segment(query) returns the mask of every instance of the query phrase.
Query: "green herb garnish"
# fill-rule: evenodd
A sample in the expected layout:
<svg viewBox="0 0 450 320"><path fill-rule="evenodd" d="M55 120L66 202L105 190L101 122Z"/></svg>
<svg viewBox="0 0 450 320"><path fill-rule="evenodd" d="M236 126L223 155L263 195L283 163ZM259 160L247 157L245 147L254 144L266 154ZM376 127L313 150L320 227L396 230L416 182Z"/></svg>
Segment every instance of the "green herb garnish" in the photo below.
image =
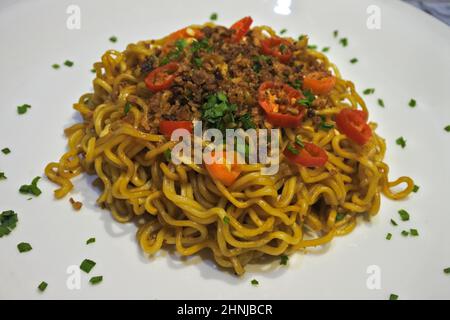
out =
<svg viewBox="0 0 450 320"><path fill-rule="evenodd" d="M398 137L400 138L396 139L396 144L402 147L403 148L405 148L406 144L406 140L402 137Z"/></svg>
<svg viewBox="0 0 450 320"><path fill-rule="evenodd" d="M406 210L402 209L398 211L399 214L402 221L408 221L410 219L410 215L409 214Z"/></svg>
<svg viewBox="0 0 450 320"><path fill-rule="evenodd" d="M352 58L350 61L350 63L354 64L358 62L358 59L356 58Z"/></svg>
<svg viewBox="0 0 450 320"><path fill-rule="evenodd" d="M68 67L72 67L74 64L75 63L69 60L66 60L64 63L64 65Z"/></svg>
<svg viewBox="0 0 450 320"><path fill-rule="evenodd" d="M230 220L228 216L225 216L223 219L224 224L229 224Z"/></svg>
<svg viewBox="0 0 450 320"><path fill-rule="evenodd" d="M28 104L24 104L20 106L17 106L17 110L18 114L25 114L27 111L27 109L31 108L31 105Z"/></svg>
<svg viewBox="0 0 450 320"><path fill-rule="evenodd" d="M30 185L22 185L19 190L20 193L25 194L31 194L35 196L39 196L42 192L41 191L38 187L37 184L40 178L41 177L37 176L32 181Z"/></svg>
<svg viewBox="0 0 450 320"><path fill-rule="evenodd" d="M81 270L87 273L89 273L96 264L94 261L88 259L84 259L80 266L80 268Z"/></svg>
<svg viewBox="0 0 450 320"><path fill-rule="evenodd" d="M382 99L378 99L377 101L379 106L381 107L385 107L384 102Z"/></svg>
<svg viewBox="0 0 450 320"><path fill-rule="evenodd" d="M187 45L187 41L184 39L177 39L174 44L175 48L164 57L162 58L160 62L160 66L164 65L170 62L170 61L177 60L180 58L184 51L184 49Z"/></svg>
<svg viewBox="0 0 450 320"><path fill-rule="evenodd" d="M408 105L412 108L416 107L416 100L414 99L412 99L410 100Z"/></svg>
<svg viewBox="0 0 450 320"><path fill-rule="evenodd" d="M405 230L404 229L401 233L401 235L406 237L407 236L409 235L409 232Z"/></svg>
<svg viewBox="0 0 450 320"><path fill-rule="evenodd" d="M390 294L389 300L398 300L399 296L395 294Z"/></svg>
<svg viewBox="0 0 450 320"><path fill-rule="evenodd" d="M446 268L443 270L445 274L450 274L450 267Z"/></svg>
<svg viewBox="0 0 450 320"><path fill-rule="evenodd" d="M93 67L90 71L92 72L90 73L96 73L96 69L94 68Z"/></svg>
<svg viewBox="0 0 450 320"><path fill-rule="evenodd" d="M375 89L373 88L368 88L369 89L365 89L363 92L364 96L365 95L373 94L375 91Z"/></svg>
<svg viewBox="0 0 450 320"><path fill-rule="evenodd" d="M256 279L252 279L251 282L251 284L255 286L259 285L259 283Z"/></svg>
<svg viewBox="0 0 450 320"><path fill-rule="evenodd" d="M292 153L292 154L297 155L299 154L299 150L294 147L290 144L288 144L286 148L288 150Z"/></svg>
<svg viewBox="0 0 450 320"><path fill-rule="evenodd" d="M446 125L448 126L444 127L444 129L446 132L450 132L450 125Z"/></svg>
<svg viewBox="0 0 450 320"><path fill-rule="evenodd" d="M94 285L99 283L102 282L103 278L103 276L96 276L92 277L89 281L90 283Z"/></svg>
<svg viewBox="0 0 450 320"><path fill-rule="evenodd" d="M297 136L295 138L295 143L301 147L302 148L304 148L304 145L301 139Z"/></svg>
<svg viewBox="0 0 450 320"><path fill-rule="evenodd" d="M193 53L195 53L201 50L208 50L209 48L209 44L207 40L208 39L203 39L199 41L195 41L191 44L190 48L190 51Z"/></svg>
<svg viewBox="0 0 450 320"><path fill-rule="evenodd" d="M322 50L322 52L328 52L330 49L330 47L323 47Z"/></svg>
<svg viewBox="0 0 450 320"><path fill-rule="evenodd" d="M12 210L6 210L8 211L3 211L0 215L0 238L6 235L10 234L11 231L16 227L18 220L17 214Z"/></svg>
<svg viewBox="0 0 450 320"><path fill-rule="evenodd" d="M197 57L193 58L194 65L199 68L202 66L203 62L201 58L200 57Z"/></svg>
<svg viewBox="0 0 450 320"><path fill-rule="evenodd" d="M314 94L311 91L307 90L303 92L304 98L297 100L297 103L301 105L307 106L307 107L311 106L315 98Z"/></svg>
<svg viewBox="0 0 450 320"><path fill-rule="evenodd" d="M335 222L338 222L344 219L345 215L346 214L341 213L337 213L337 214L335 218Z"/></svg>
<svg viewBox="0 0 450 320"><path fill-rule="evenodd" d="M348 39L346 38L341 38L339 41L340 44L344 47L346 47L348 44Z"/></svg>
<svg viewBox="0 0 450 320"><path fill-rule="evenodd" d="M287 263L289 259L290 258L286 255L281 255L280 258L280 265L287 265Z"/></svg>
<svg viewBox="0 0 450 320"><path fill-rule="evenodd" d="M390 221L393 226L398 226L397 222L395 220L391 219Z"/></svg>
<svg viewBox="0 0 450 320"><path fill-rule="evenodd" d="M245 114L241 116L240 116L238 121L242 124L242 128L245 130L251 129L255 129L256 127L256 125L251 118L251 115L248 113Z"/></svg>
<svg viewBox="0 0 450 320"><path fill-rule="evenodd" d="M280 29L280 33L281 35L286 33L287 31L286 27L285 29L284 27L281 31Z"/></svg>
<svg viewBox="0 0 450 320"><path fill-rule="evenodd" d="M131 103L127 102L124 107L124 114L127 115L130 110L132 106Z"/></svg>
<svg viewBox="0 0 450 320"><path fill-rule="evenodd" d="M3 153L6 155L10 153L12 151L8 148L4 148L1 150L2 152Z"/></svg>
<svg viewBox="0 0 450 320"><path fill-rule="evenodd" d="M298 41L302 41L305 37L305 35L301 35L298 37Z"/></svg>
<svg viewBox="0 0 450 320"><path fill-rule="evenodd" d="M418 230L416 229L410 229L410 234L413 236L419 236Z"/></svg>
<svg viewBox="0 0 450 320"><path fill-rule="evenodd" d="M39 291L43 292L44 291L45 291L48 285L45 281L42 281L39 285L38 287Z"/></svg>
<svg viewBox="0 0 450 320"><path fill-rule="evenodd" d="M237 110L237 105L229 103L227 98L225 94L221 92L217 93L209 96L206 103L202 107L202 118L206 123L207 128L216 128L224 132L226 128L235 125L235 113Z"/></svg>
<svg viewBox="0 0 450 320"><path fill-rule="evenodd" d="M8 178L6 177L4 172L0 172L0 180L3 180Z"/></svg>
<svg viewBox="0 0 450 320"><path fill-rule="evenodd" d="M210 20L212 21L216 21L218 18L218 14L216 13L212 13L210 16Z"/></svg>
<svg viewBox="0 0 450 320"><path fill-rule="evenodd" d="M54 68L55 70L60 68L60 65L58 64L53 64L52 66L53 70Z"/></svg>
<svg viewBox="0 0 450 320"><path fill-rule="evenodd" d="M338 30L334 30L333 33L333 37L336 38L338 37Z"/></svg>
<svg viewBox="0 0 450 320"><path fill-rule="evenodd" d="M420 187L418 185L414 185L413 190L411 190L415 193L417 193L419 191Z"/></svg>
<svg viewBox="0 0 450 320"><path fill-rule="evenodd" d="M167 150L164 150L163 154L166 161L169 162L171 161L171 150L169 149L165 149Z"/></svg>
<svg viewBox="0 0 450 320"><path fill-rule="evenodd" d="M116 43L118 39L117 38L116 36L111 36L109 39L110 42L115 43Z"/></svg>
<svg viewBox="0 0 450 320"><path fill-rule="evenodd" d="M32 250L32 246L28 243L22 242L18 244L17 247L20 253L27 252Z"/></svg>
<svg viewBox="0 0 450 320"><path fill-rule="evenodd" d="M92 238L94 237L90 238L86 241L86 245L88 245L96 242L96 238Z"/></svg>
<svg viewBox="0 0 450 320"><path fill-rule="evenodd" d="M391 232L390 234L389 232L386 236L387 241L388 240L391 240L392 236Z"/></svg>
<svg viewBox="0 0 450 320"><path fill-rule="evenodd" d="M316 50L317 49L317 45L316 45L312 44L314 45L308 45L307 48L312 50Z"/></svg>

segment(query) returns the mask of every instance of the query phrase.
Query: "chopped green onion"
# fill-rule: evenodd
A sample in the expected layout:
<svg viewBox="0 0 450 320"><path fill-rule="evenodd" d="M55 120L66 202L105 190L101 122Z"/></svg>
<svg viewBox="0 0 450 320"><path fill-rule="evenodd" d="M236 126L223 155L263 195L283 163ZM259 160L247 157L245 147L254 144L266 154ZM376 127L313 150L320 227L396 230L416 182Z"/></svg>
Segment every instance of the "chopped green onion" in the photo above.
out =
<svg viewBox="0 0 450 320"><path fill-rule="evenodd" d="M43 292L44 291L45 291L48 285L45 281L42 281L39 285L38 287L39 291Z"/></svg>
<svg viewBox="0 0 450 320"><path fill-rule="evenodd" d="M11 233L12 230L16 227L18 220L17 214L12 210L6 210L8 211L3 211L0 215L0 238Z"/></svg>
<svg viewBox="0 0 450 320"><path fill-rule="evenodd" d="M212 13L210 16L210 20L212 21L216 21L218 18L218 14L216 13Z"/></svg>
<svg viewBox="0 0 450 320"><path fill-rule="evenodd" d="M301 147L304 148L304 145L301 139L297 136L295 138L295 143Z"/></svg>
<svg viewBox="0 0 450 320"><path fill-rule="evenodd" d="M251 282L251 284L255 286L259 285L259 283L256 279L252 279Z"/></svg>
<svg viewBox="0 0 450 320"><path fill-rule="evenodd" d="M338 34L338 30L334 30L333 33L334 38L337 38Z"/></svg>
<svg viewBox="0 0 450 320"><path fill-rule="evenodd" d="M285 34L287 31L287 29L283 28L284 29L280 30L280 34Z"/></svg>
<svg viewBox="0 0 450 320"><path fill-rule="evenodd" d="M301 105L307 106L311 106L315 98L314 94L311 91L307 90L303 92L304 98L297 100L297 103Z"/></svg>
<svg viewBox="0 0 450 320"><path fill-rule="evenodd" d="M40 178L41 177L37 176L32 181L30 185L22 185L19 190L20 193L25 194L31 194L35 196L39 196L42 192L38 187L37 184Z"/></svg>
<svg viewBox="0 0 450 320"><path fill-rule="evenodd" d="M391 240L392 236L391 232L390 234L389 232L386 236L387 241L388 240Z"/></svg>
<svg viewBox="0 0 450 320"><path fill-rule="evenodd" d="M96 264L94 261L88 259L84 259L80 266L80 268L81 270L87 273L89 273Z"/></svg>
<svg viewBox="0 0 450 320"><path fill-rule="evenodd" d="M350 61L350 63L354 64L358 62L358 59L356 58L352 58Z"/></svg>
<svg viewBox="0 0 450 320"><path fill-rule="evenodd" d="M364 96L365 95L373 94L375 91L375 89L373 88L368 88L369 89L365 89L363 92Z"/></svg>
<svg viewBox="0 0 450 320"><path fill-rule="evenodd" d="M390 221L393 226L398 226L397 222L395 220L391 219Z"/></svg>
<svg viewBox="0 0 450 320"><path fill-rule="evenodd" d="M416 229L410 229L410 234L413 236L419 236L418 230Z"/></svg>
<svg viewBox="0 0 450 320"><path fill-rule="evenodd" d="M74 64L75 63L69 60L66 60L64 63L64 65L68 67L72 67Z"/></svg>
<svg viewBox="0 0 450 320"><path fill-rule="evenodd" d="M229 224L230 220L228 216L226 216L223 218L223 222L226 224Z"/></svg>
<svg viewBox="0 0 450 320"><path fill-rule="evenodd" d="M167 162L170 162L171 160L171 151L170 149L166 149L163 153L164 157Z"/></svg>
<svg viewBox="0 0 450 320"><path fill-rule="evenodd" d="M60 65L58 64L53 64L52 66L53 70L54 68L55 70L60 68Z"/></svg>
<svg viewBox="0 0 450 320"><path fill-rule="evenodd" d="M412 108L416 107L416 100L415 99L411 99L409 102L409 106Z"/></svg>
<svg viewBox="0 0 450 320"><path fill-rule="evenodd" d="M305 37L305 35L301 35L298 37L298 41L302 41Z"/></svg>
<svg viewBox="0 0 450 320"><path fill-rule="evenodd" d="M348 39L346 38L341 38L339 42L340 42L340 45L341 43L343 47L346 47L348 44Z"/></svg>
<svg viewBox="0 0 450 320"><path fill-rule="evenodd" d="M111 36L109 39L110 42L116 43L118 39L117 38L116 36Z"/></svg>
<svg viewBox="0 0 450 320"><path fill-rule="evenodd" d="M330 49L330 47L324 47L323 49L322 47L322 52L328 52Z"/></svg>
<svg viewBox="0 0 450 320"><path fill-rule="evenodd" d="M94 284L98 284L98 283L102 282L103 278L103 276L96 276L92 277L89 281L90 283L94 285Z"/></svg>
<svg viewBox="0 0 450 320"><path fill-rule="evenodd" d="M6 177L4 172L0 172L0 180L3 180L8 178Z"/></svg>
<svg viewBox="0 0 450 320"><path fill-rule="evenodd" d="M32 250L32 246L28 243L22 242L18 244L17 247L20 253L27 252Z"/></svg>
<svg viewBox="0 0 450 320"><path fill-rule="evenodd" d="M90 73L96 73L96 69L94 68L93 67L90 71L92 72Z"/></svg>
<svg viewBox="0 0 450 320"><path fill-rule="evenodd" d="M256 129L256 125L251 118L251 115L248 113L247 113L239 117L238 121L241 122L242 126L243 129L245 130L252 129Z"/></svg>
<svg viewBox="0 0 450 320"><path fill-rule="evenodd" d="M445 274L450 274L450 267L446 268L443 270Z"/></svg>
<svg viewBox="0 0 450 320"><path fill-rule="evenodd" d="M280 258L280 265L287 265L287 263L289 259L290 258L286 255L281 255Z"/></svg>
<svg viewBox="0 0 450 320"><path fill-rule="evenodd" d="M24 114L26 113L28 108L31 108L31 105L27 104L24 104L20 106L17 106L17 110L18 114Z"/></svg>
<svg viewBox="0 0 450 320"><path fill-rule="evenodd" d="M446 132L450 132L450 125L446 125L448 126L444 127L444 129Z"/></svg>
<svg viewBox="0 0 450 320"><path fill-rule="evenodd" d="M413 190L411 190L415 193L417 193L419 191L420 187L418 185L414 185Z"/></svg>
<svg viewBox="0 0 450 320"><path fill-rule="evenodd" d="M381 107L385 107L384 103L385 102L381 99L376 100L378 101L378 105Z"/></svg>
<svg viewBox="0 0 450 320"><path fill-rule="evenodd" d="M409 214L406 210L402 209L398 211L398 212L400 216L402 221L408 221L410 219L410 215Z"/></svg>
<svg viewBox="0 0 450 320"><path fill-rule="evenodd" d="M341 213L337 213L335 220L335 222L338 222L344 219L345 215L346 214Z"/></svg>
<svg viewBox="0 0 450 320"><path fill-rule="evenodd" d="M307 48L310 49L314 50L317 49L317 45L308 45Z"/></svg>
<svg viewBox="0 0 450 320"><path fill-rule="evenodd" d="M202 66L203 62L201 58L199 57L195 57L197 58L193 58L193 61L196 67L198 67L198 68Z"/></svg>
<svg viewBox="0 0 450 320"><path fill-rule="evenodd" d="M334 125L332 124L330 124L323 122L320 124L320 128L325 130L329 130L334 128Z"/></svg>
<svg viewBox="0 0 450 320"><path fill-rule="evenodd" d="M92 243L95 243L96 242L96 238L90 238L86 241L86 245L88 245Z"/></svg>
<svg viewBox="0 0 450 320"><path fill-rule="evenodd" d="M399 296L395 294L390 294L389 300L398 300Z"/></svg>
<svg viewBox="0 0 450 320"><path fill-rule="evenodd" d="M405 148L406 144L406 140L402 137L398 137L400 138L396 139L396 144L402 147L403 148Z"/></svg>
<svg viewBox="0 0 450 320"><path fill-rule="evenodd" d="M2 152L3 153L6 155L10 153L12 151L8 148L4 148L1 150Z"/></svg>
<svg viewBox="0 0 450 320"><path fill-rule="evenodd" d="M288 149L286 150L289 150L292 154L297 155L299 154L299 150L298 150L294 147L292 145L288 144L286 148Z"/></svg>
<svg viewBox="0 0 450 320"><path fill-rule="evenodd" d="M127 115L131 108L132 107L131 103L127 102L125 105L124 110L124 114Z"/></svg>
<svg viewBox="0 0 450 320"><path fill-rule="evenodd" d="M407 236L409 235L409 232L405 230L404 229L401 233L401 235L406 237Z"/></svg>

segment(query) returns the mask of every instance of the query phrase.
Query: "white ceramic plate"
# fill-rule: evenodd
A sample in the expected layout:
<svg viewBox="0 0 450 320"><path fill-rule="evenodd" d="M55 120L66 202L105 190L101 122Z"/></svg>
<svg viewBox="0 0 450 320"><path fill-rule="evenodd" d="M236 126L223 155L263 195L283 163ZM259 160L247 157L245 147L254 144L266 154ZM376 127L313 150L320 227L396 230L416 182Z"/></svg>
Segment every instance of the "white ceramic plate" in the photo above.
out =
<svg viewBox="0 0 450 320"><path fill-rule="evenodd" d="M450 134L442 129L450 123L450 28L414 8L397 1L363 0L327 1L252 0L240 1L147 1L109 1L68 0L8 1L0 3L0 86L1 90L0 147L11 147L12 153L6 156L0 153L0 171L4 171L8 179L0 182L0 210L14 209L19 215L20 223L11 234L0 239L0 298L131 298L160 299L211 298L288 299L323 298L385 299L393 292L402 298L450 298L450 276L444 274L443 269L450 266L450 209L448 204L450 179ZM251 15L257 24L268 24L279 30L287 27L289 35L310 34L311 42L321 46L330 46L329 57L340 67L343 77L353 80L359 91L371 87L376 88L375 94L366 97L371 119L379 123L378 133L386 138L388 146L386 160L391 168L391 177L410 174L421 188L406 201L393 202L383 198L381 212L370 222L361 222L351 235L338 239L319 253L292 256L287 267L272 265L264 269L253 267L241 278L219 270L210 262L203 261L198 257L183 260L165 251L150 260L142 254L135 240L136 227L132 224L121 225L113 221L108 212L95 206L96 192L85 177L77 180L74 196L85 204L81 212L72 211L67 199L58 202L52 198L54 186L44 178L40 184L44 194L29 201L17 189L42 172L47 162L57 160L66 147L62 129L78 119L71 107L81 94L91 90L91 66L107 48L123 50L127 44L143 39L157 38L189 24L205 22L212 12L218 12L220 24L228 25L246 15ZM80 263L86 257L98 262L90 275L81 274L81 289L70 290L67 285L69 267ZM67 9L72 3L81 9L81 30L70 30L66 27ZM371 4L380 9L381 30L367 29L367 9ZM402 208L410 212L411 220L393 228L389 222L392 217L399 221L397 211ZM368 268L380 273L380 289L368 287ZM15 246L22 241L32 243L33 251L20 254ZM404 238L400 234L402 229L417 228L421 236ZM331 34L335 29L350 42L344 49ZM29 102L33 107L24 115L18 116L15 106ZM87 282L92 275L104 275L103 283L94 287ZM75 66L52 70L51 64L74 60ZM35 289L42 279L50 284L43 295ZM403 150L394 141L400 136L406 137L407 145ZM86 247L85 242L92 235L98 240L95 244ZM417 99L417 108L407 107L411 98ZM107 40L112 34L119 38L115 45ZM377 106L377 98L384 98L385 108ZM249 282L255 277L260 287L252 287ZM391 241L384 240L388 231L394 235ZM360 61L353 65L348 60L356 56Z"/></svg>

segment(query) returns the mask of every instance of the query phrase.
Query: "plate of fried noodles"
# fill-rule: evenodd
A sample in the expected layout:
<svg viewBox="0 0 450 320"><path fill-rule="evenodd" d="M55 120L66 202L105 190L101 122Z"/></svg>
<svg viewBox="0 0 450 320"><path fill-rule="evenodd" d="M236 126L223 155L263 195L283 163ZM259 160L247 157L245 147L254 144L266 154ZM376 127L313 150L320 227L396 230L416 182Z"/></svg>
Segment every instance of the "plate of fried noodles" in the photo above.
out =
<svg viewBox="0 0 450 320"><path fill-rule="evenodd" d="M76 4L61 2L6 1L0 8L2 113L1 124L0 184L1 298L70 298L221 299L232 298L273 299L330 299L449 298L450 248L450 214L447 204L450 176L450 59L449 27L400 1L205 1L140 1L121 2L80 0Z"/></svg>

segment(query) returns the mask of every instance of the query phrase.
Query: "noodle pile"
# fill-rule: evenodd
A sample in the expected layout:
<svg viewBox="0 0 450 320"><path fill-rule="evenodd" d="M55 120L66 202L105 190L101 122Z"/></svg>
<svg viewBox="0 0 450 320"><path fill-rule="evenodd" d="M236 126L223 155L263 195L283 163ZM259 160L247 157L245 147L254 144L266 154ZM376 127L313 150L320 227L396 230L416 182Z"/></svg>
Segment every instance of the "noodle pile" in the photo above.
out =
<svg viewBox="0 0 450 320"><path fill-rule="evenodd" d="M96 203L109 210L116 221L123 223L134 221L139 223L137 239L144 252L152 255L166 245L173 245L180 255L189 256L208 248L219 266L232 269L238 275L244 274L247 263L260 261L268 256L288 255L301 249L330 243L335 237L350 233L357 225L357 217L366 214L373 217L380 210L380 194L392 199L403 199L413 190L414 182L408 177L401 177L392 182L388 180L389 167L383 160L386 149L385 141L375 133L376 123L369 123L374 136L363 147L354 143L336 129L318 130L311 119L305 119L300 127L280 130L282 150L298 136L325 149L329 159L324 167L312 168L290 164L280 151L280 170L274 175L261 175L259 164L245 164L241 166L243 172L231 186L227 187L217 180L212 179L203 165L191 164L174 165L163 156L175 143L162 135L147 130L144 125L149 109L144 93L146 89L135 67L164 45L166 38L155 41L145 41L129 45L124 52L109 50L102 57L101 62L95 63L96 76L93 82L95 92L82 95L74 107L84 120L64 130L68 140L68 150L58 162L49 163L44 171L49 179L60 186L55 192L56 198L62 198L73 189L71 179L84 172L99 177L94 183L103 190ZM359 108L367 112L366 105L356 91L352 82L342 79L338 69L320 52L308 49L308 54L336 76L336 85L329 95L330 103L315 112L333 125L335 116L343 108ZM268 27L254 27L254 31L261 36L275 33ZM391 189L403 183L407 185L402 191L394 193ZM132 101L135 105L124 115L127 101Z"/></svg>

